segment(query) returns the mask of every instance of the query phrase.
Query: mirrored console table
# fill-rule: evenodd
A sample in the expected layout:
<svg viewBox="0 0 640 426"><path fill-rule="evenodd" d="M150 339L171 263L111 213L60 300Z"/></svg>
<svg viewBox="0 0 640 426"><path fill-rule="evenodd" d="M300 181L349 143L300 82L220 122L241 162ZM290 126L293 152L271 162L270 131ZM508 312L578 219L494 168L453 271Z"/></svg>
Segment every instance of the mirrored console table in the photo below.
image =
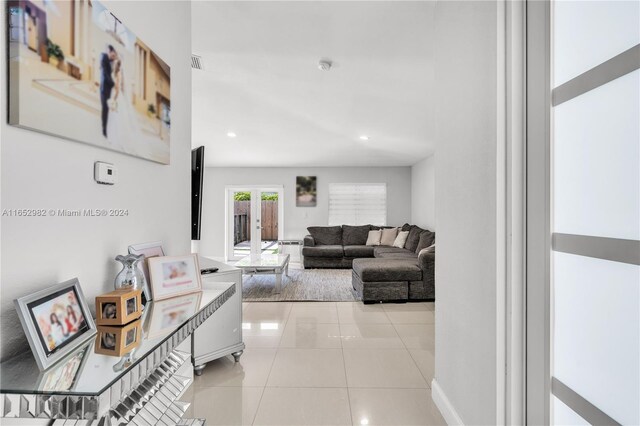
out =
<svg viewBox="0 0 640 426"><path fill-rule="evenodd" d="M192 381L191 348L191 334L236 294L236 283L216 283L215 288L207 288L201 292L149 303L139 321L139 327L142 337L136 348L124 356L105 355L100 329L96 336L75 350L62 360L45 371L39 370L31 354L16 357L0 364L0 417L7 419L32 419L30 423L14 424L36 424L34 419L40 419L49 424L45 419L63 419L53 425L113 426L126 425L204 425L204 420L181 418L190 404L177 400Z"/></svg>

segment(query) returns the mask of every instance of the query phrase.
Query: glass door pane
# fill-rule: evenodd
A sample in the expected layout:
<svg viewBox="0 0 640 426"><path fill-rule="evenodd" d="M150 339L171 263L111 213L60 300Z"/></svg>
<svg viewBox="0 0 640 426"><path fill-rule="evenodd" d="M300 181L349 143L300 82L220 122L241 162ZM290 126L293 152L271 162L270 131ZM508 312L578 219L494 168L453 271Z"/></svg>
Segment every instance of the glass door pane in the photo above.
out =
<svg viewBox="0 0 640 426"><path fill-rule="evenodd" d="M261 191L260 194L260 234L261 240L260 249L261 253L274 254L278 253L278 226L279 228L278 217L279 201L277 192Z"/></svg>
<svg viewBox="0 0 640 426"><path fill-rule="evenodd" d="M552 424L608 423L640 424L640 266L632 259L640 250L640 95L640 72L637 66L627 68L627 55L640 47L640 3L636 1L555 1L553 3L551 37L553 93L551 140L551 230L553 237L551 260L550 318L551 334Z"/></svg>
<svg viewBox="0 0 640 426"><path fill-rule="evenodd" d="M232 207L233 215L232 219L233 233L233 248L232 259L239 259L251 254L251 244L252 228L251 224L252 216L252 210L251 205L252 195L251 191L234 191L232 195L233 209Z"/></svg>

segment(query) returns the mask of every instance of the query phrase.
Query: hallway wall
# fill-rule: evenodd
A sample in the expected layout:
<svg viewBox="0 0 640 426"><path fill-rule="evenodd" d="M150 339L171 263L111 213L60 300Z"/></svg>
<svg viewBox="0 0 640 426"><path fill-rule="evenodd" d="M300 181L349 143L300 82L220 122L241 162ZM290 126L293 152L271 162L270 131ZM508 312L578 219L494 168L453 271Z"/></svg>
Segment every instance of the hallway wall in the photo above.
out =
<svg viewBox="0 0 640 426"><path fill-rule="evenodd" d="M495 425L498 418L497 382L496 239L497 75L497 3L492 1L447 1L436 4L435 76L436 98L436 151L435 180L437 229L436 284L436 354L433 392L446 419L451 422L460 421L468 425Z"/></svg>

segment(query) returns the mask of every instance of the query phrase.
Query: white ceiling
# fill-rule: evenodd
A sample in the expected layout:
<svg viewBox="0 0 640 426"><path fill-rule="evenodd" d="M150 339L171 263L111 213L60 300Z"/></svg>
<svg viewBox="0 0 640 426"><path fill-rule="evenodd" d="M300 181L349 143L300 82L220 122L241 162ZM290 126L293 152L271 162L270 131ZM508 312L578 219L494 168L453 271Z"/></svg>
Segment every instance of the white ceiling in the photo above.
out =
<svg viewBox="0 0 640 426"><path fill-rule="evenodd" d="M234 167L273 166L409 166L433 153L430 87L432 80L433 2L286 2L270 1L248 2L239 1L229 2L192 2L192 52L203 57L204 71L193 70L193 146L206 145L206 165ZM321 58L331 59L334 65L330 72L318 71L317 64ZM237 138L226 137L228 132L236 132ZM369 135L369 141L359 140L361 135Z"/></svg>

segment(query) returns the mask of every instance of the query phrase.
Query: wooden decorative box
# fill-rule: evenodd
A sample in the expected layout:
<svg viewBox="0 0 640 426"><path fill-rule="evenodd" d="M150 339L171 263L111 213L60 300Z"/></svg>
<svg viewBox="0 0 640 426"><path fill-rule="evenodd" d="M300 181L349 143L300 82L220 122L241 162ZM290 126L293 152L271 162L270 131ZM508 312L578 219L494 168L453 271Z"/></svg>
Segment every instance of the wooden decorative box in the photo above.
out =
<svg viewBox="0 0 640 426"><path fill-rule="evenodd" d="M142 307L141 298L142 290L135 290L123 288L96 297L96 323L99 325L124 325L129 323L134 320L138 319L142 313Z"/></svg>
<svg viewBox="0 0 640 426"><path fill-rule="evenodd" d="M142 337L142 320L137 320L124 326L98 326L95 347L95 352L100 354L120 357L130 352L139 345Z"/></svg>

